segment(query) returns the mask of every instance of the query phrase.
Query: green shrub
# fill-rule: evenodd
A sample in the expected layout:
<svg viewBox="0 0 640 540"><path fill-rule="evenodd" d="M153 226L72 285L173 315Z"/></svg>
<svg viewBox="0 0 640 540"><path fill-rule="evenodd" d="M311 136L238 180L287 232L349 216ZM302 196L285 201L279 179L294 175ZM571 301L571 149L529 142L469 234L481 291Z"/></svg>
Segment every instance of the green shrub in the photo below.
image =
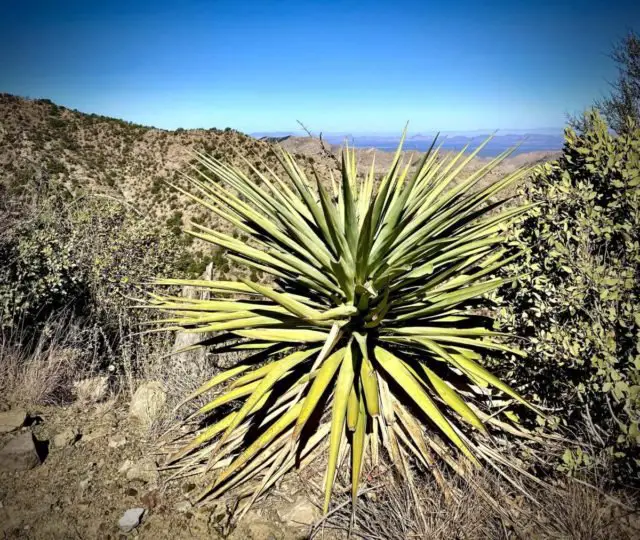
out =
<svg viewBox="0 0 640 540"><path fill-rule="evenodd" d="M80 270L72 255L72 249L65 235L61 234L51 221L52 214L43 214L34 220L18 223L11 235L0 240L0 260L4 261L0 268L0 326L9 326L16 320L25 320L33 323L39 320L44 320L52 311L62 308L80 294L81 288Z"/></svg>
<svg viewBox="0 0 640 540"><path fill-rule="evenodd" d="M18 320L25 324L35 324L50 317L57 309L68 308L108 325L113 323L129 304L125 297L136 294L139 283L159 274L166 274L170 270L202 267L193 256L185 257L178 232L157 227L122 203L86 195L77 199L71 198L61 190L46 198L30 211L35 217L20 217L0 240L0 258L7 263L0 266L0 320L3 326L10 326Z"/></svg>
<svg viewBox="0 0 640 540"><path fill-rule="evenodd" d="M512 380L528 380L527 395L535 394L554 410L554 421L572 428L582 424L589 428L592 438L617 457L631 457L640 441L640 274L640 130L635 130L623 136L613 136L597 113L591 113L588 119L588 129L580 135L568 128L562 155L558 160L538 168L521 192L524 197L537 205L513 231L512 242L525 253L508 272L522 273L517 284L500 292L503 304L498 321L503 329L526 338L521 345L529 355L526 361L514 360L509 369ZM633 459L624 462L633 465Z"/></svg>

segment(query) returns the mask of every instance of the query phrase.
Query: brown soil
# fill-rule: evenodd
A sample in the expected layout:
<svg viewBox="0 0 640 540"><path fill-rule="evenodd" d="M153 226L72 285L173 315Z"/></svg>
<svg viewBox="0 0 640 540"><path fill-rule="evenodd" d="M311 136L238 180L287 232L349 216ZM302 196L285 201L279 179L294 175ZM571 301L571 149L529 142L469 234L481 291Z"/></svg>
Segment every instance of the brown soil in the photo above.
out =
<svg viewBox="0 0 640 540"><path fill-rule="evenodd" d="M142 538L165 539L222 538L222 532L230 533L229 538L267 538L282 539L307 537L306 529L289 529L279 521L274 509L298 489L290 483L286 487L280 486L282 496L274 495L251 510L239 528L228 530L229 513L224 503L198 508L177 509L179 505L187 506L189 494L195 491L195 483L184 481L167 482L164 474L155 487L138 480L129 480L119 470L126 460L136 461L154 451L154 442L128 421L126 404L110 402L98 406L88 407L74 406L41 408L29 412L34 424L24 428L32 431L46 457L41 465L29 471L10 473L0 471L0 537L40 539L79 538L117 539L126 537L118 528L118 520L128 508L143 507L145 512L141 525L128 535ZM83 435L74 445L55 449L51 443L56 434L70 427L78 429ZM127 442L118 448L108 445L123 434ZM4 445L14 434L0 435L0 447ZM86 441L97 433L97 438Z"/></svg>

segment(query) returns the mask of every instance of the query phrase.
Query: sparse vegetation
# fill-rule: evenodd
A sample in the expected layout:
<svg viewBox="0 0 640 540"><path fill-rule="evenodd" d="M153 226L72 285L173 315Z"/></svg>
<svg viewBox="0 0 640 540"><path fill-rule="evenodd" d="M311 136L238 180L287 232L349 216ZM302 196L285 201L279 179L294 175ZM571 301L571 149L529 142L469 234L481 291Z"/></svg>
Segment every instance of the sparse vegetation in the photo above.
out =
<svg viewBox="0 0 640 540"><path fill-rule="evenodd" d="M620 134L633 133L640 124L640 36L631 30L626 37L617 44L611 55L618 69L618 75L617 80L613 82L610 96L597 103L597 107L601 110L610 127Z"/></svg>
<svg viewBox="0 0 640 540"><path fill-rule="evenodd" d="M595 102L594 106L604 118L610 128L620 134L631 133L635 132L640 124L640 37L634 31L630 31L627 36L618 42L613 49L611 56L618 71L616 79L610 83L611 89L609 95ZM594 127L591 123L592 116L588 110L582 114L569 116L569 125L578 131L588 131Z"/></svg>

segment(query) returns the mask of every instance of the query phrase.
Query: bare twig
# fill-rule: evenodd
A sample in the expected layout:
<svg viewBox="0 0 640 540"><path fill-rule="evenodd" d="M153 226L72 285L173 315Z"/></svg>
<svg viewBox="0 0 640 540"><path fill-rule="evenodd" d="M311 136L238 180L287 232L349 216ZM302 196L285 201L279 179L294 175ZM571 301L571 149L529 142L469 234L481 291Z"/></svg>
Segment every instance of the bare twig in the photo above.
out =
<svg viewBox="0 0 640 540"><path fill-rule="evenodd" d="M327 148L325 143L322 137L322 132L320 132L318 139L320 143L321 149L324 156L330 159L335 163L337 168L340 169L341 166L339 161L335 155ZM312 133L300 120L296 120L296 121L312 140L316 138Z"/></svg>

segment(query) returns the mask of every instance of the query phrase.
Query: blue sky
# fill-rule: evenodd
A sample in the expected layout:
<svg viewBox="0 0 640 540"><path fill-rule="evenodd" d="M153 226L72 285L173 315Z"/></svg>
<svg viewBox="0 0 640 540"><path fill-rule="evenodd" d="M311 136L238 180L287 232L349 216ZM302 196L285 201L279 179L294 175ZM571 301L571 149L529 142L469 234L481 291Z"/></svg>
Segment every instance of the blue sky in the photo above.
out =
<svg viewBox="0 0 640 540"><path fill-rule="evenodd" d="M315 130L381 133L400 131L408 119L411 131L496 129L523 129L562 126L567 112L578 111L603 94L616 73L607 55L613 43L633 27L640 32L640 2L588 0L519 2L439 1L338 2L334 1L193 1L50 1L0 2L0 91L50 99L65 106L165 128L232 127L246 132L295 130L299 118Z"/></svg>

